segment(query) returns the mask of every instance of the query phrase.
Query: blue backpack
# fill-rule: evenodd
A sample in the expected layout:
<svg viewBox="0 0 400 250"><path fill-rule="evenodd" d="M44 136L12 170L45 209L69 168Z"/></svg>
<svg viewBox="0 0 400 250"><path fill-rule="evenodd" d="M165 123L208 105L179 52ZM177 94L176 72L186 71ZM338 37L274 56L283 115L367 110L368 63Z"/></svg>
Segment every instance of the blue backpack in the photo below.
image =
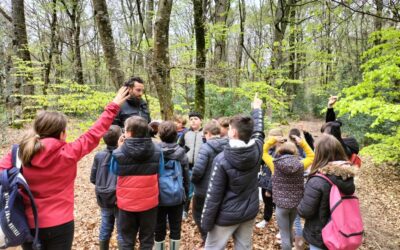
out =
<svg viewBox="0 0 400 250"><path fill-rule="evenodd" d="M26 242L33 242L32 249L40 249L40 245L38 237L38 217L36 205L32 194L26 181L21 172L21 162L18 156L18 145L12 145L12 168L2 171L0 175L0 249L21 245ZM25 214L25 209L22 196L19 190L20 188L29 196L34 216L35 228L35 236L33 237L31 233L27 218Z"/></svg>
<svg viewBox="0 0 400 250"><path fill-rule="evenodd" d="M161 151L159 170L159 206L175 206L183 203L185 199L185 193L183 185L183 179L182 168L180 162L176 160L169 160L166 162L164 162L164 157Z"/></svg>
<svg viewBox="0 0 400 250"><path fill-rule="evenodd" d="M115 160L112 156L112 151L108 151L105 157L100 165L97 170L96 175L95 189L96 197L98 205L102 208L114 208L116 205L116 190L117 176L110 170L110 165L112 169L112 163L116 164Z"/></svg>

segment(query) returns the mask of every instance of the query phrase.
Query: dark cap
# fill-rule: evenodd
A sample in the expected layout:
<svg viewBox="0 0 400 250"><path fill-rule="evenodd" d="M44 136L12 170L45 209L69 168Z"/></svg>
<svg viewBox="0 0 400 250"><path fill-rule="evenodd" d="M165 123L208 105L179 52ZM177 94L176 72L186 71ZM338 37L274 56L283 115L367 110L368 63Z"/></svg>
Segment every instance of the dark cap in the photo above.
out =
<svg viewBox="0 0 400 250"><path fill-rule="evenodd" d="M192 117L197 117L202 120L203 118L202 114L196 111L190 111L188 117L189 115L189 119Z"/></svg>

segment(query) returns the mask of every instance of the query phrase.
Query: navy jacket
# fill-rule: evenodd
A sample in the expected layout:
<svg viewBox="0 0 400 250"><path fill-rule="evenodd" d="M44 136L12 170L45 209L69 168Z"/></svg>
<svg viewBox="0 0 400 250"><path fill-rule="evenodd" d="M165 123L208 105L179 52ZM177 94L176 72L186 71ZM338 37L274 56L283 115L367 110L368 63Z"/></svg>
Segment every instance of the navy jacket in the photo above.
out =
<svg viewBox="0 0 400 250"><path fill-rule="evenodd" d="M151 120L150 115L147 104L144 100L140 100L140 102L139 102L135 99L131 98L133 99L128 99L121 107L119 112L114 120L112 124L120 126L122 128L124 128L124 124L127 119L133 116L140 116L144 118L149 124Z"/></svg>
<svg viewBox="0 0 400 250"><path fill-rule="evenodd" d="M298 214L305 219L305 223L303 233L305 240L310 244L317 246L317 247L326 249L322 239L322 228L328 223L330 216L329 198L331 186L325 179L317 176L311 176L306 184L303 198L297 208ZM348 195L353 194L355 190L354 179L355 171L352 166L344 162L332 162L320 169L319 172L328 176L329 179L336 185L342 193Z"/></svg>
<svg viewBox="0 0 400 250"><path fill-rule="evenodd" d="M263 128L263 115L261 110L257 109L252 112L254 123L254 128L252 138L245 146L235 146L235 140L230 140L228 144L223 151L214 159L213 168L203 211L201 225L204 231L208 232L211 231L215 224L222 226L229 226L238 224L255 218L258 212L259 208L258 186L257 177L262 158L263 144L264 137Z"/></svg>
<svg viewBox="0 0 400 250"><path fill-rule="evenodd" d="M205 198L207 191L208 186L211 172L212 164L215 158L224 148L228 142L228 138L212 138L205 143L201 146L198 154L197 159L193 168L192 176L191 180L194 185L195 190L194 191L195 195Z"/></svg>

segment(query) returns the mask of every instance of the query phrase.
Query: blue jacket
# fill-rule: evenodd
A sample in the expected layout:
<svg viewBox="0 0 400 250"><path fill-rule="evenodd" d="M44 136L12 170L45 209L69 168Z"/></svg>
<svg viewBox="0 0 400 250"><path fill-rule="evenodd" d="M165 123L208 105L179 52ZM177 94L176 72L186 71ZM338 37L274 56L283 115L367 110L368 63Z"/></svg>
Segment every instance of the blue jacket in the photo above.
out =
<svg viewBox="0 0 400 250"><path fill-rule="evenodd" d="M208 232L211 231L215 224L222 226L229 226L238 224L255 218L258 212L259 208L258 186L257 177L262 158L263 144L264 137L263 128L263 115L261 110L257 109L252 112L254 123L254 130L250 141L245 145L241 146L235 145L231 139L225 149L214 159L213 168L203 211L201 225L204 231Z"/></svg>
<svg viewBox="0 0 400 250"><path fill-rule="evenodd" d="M205 198L207 191L208 186L211 172L212 164L215 158L224 148L228 142L228 138L212 138L209 140L200 147L199 153L197 157L197 160L193 168L192 176L191 180L194 185L195 190L194 191L195 195Z"/></svg>

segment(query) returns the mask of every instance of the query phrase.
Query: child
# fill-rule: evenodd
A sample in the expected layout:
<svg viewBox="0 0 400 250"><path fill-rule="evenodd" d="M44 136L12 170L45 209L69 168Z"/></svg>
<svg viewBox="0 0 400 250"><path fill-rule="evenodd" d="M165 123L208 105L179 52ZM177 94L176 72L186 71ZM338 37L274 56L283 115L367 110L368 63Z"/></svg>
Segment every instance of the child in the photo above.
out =
<svg viewBox="0 0 400 250"><path fill-rule="evenodd" d="M220 138L220 127L217 122L213 121L209 121L204 128L204 136L206 140L206 143L203 143L198 154L198 158L194 166L191 180L194 185L193 210L193 217L198 228L200 232L203 241L200 247L204 247L205 241L206 241L207 233L201 229L201 215L203 210L207 189L209 183L211 171L212 164L214 159L224 148L228 142L228 138Z"/></svg>
<svg viewBox="0 0 400 250"><path fill-rule="evenodd" d="M228 138L228 133L227 135L229 128L229 121L230 121L229 117L220 117L218 120L218 122L220 126L220 131L221 129L220 136L222 138Z"/></svg>
<svg viewBox="0 0 400 250"><path fill-rule="evenodd" d="M128 91L124 86L118 92L113 101L106 106L105 110L93 126L76 140L70 143L66 143L67 131L67 119L63 114L56 112L43 111L36 116L32 131L24 136L19 145L19 156L22 161L24 177L28 182L37 206L39 227L39 238L43 249L71 249L74 235L74 183L77 172L77 164L79 160L96 148L101 138L107 131L118 112L121 106L128 97ZM29 197L23 194L27 218L32 232L34 227L34 220ZM0 160L0 170L12 168L11 157L11 152ZM32 249L32 243L24 243L22 249Z"/></svg>
<svg viewBox="0 0 400 250"><path fill-rule="evenodd" d="M196 162L198 153L201 146L203 142L203 130L201 126L203 117L199 112L193 111L189 113L190 129L181 137L182 139L178 144L188 149L187 155L189 162L189 177L191 177L193 167ZM186 201L183 214L183 219L188 219L188 212L190 207L190 203L193 193L194 187L192 183L190 183L189 193L189 197Z"/></svg>
<svg viewBox="0 0 400 250"><path fill-rule="evenodd" d="M119 249L134 249L136 240L136 236L139 231L140 249L152 249L154 242L154 234L157 217L157 208L159 200L158 173L161 150L152 140L149 135L148 123L144 118L137 116L129 117L125 122L125 132L119 141L120 147L112 152L117 164L117 168L113 170L118 176L116 191L117 201L117 205L119 209L118 220L123 241L119 243Z"/></svg>
<svg viewBox="0 0 400 250"><path fill-rule="evenodd" d="M306 153L306 158L302 161L298 156L297 146L293 143L288 141L276 148L275 160L269 153L269 149L276 143L277 139L274 137L270 138L264 146L264 150L263 159L273 173L272 184L272 190L273 200L276 205L276 215L282 241L281 245L283 250L292 250L292 230L294 221L297 213L296 209L302 197L304 189L304 182L303 177L304 171L312 162L314 158L314 154L305 140L294 135L293 137Z"/></svg>
<svg viewBox="0 0 400 250"><path fill-rule="evenodd" d="M322 239L321 231L328 222L330 217L330 206L329 201L331 185L325 180L319 177L311 177L317 173L321 173L325 175L338 187L342 194L347 195L353 194L355 190L354 180L355 170L347 161L347 157L340 142L331 135L322 135L317 142L315 150L315 158L310 173L310 177L306 185L304 195L297 209L299 215L305 219L305 224L303 232L305 240L310 244L310 250L315 250L326 249Z"/></svg>
<svg viewBox="0 0 400 250"><path fill-rule="evenodd" d="M178 142L183 139L180 138L185 134L188 129L186 127L187 119L180 115L175 115L174 118L174 122L176 126L177 130L177 142Z"/></svg>
<svg viewBox="0 0 400 250"><path fill-rule="evenodd" d="M213 168L203 211L201 224L204 231L208 232L205 249L225 249L226 244L231 235L233 235L235 247L237 249L252 249L252 235L253 223L259 208L259 202L257 181L257 176L261 162L263 141L264 137L263 130L263 116L261 108L262 101L256 95L252 105L254 109L252 113L253 117L237 115L231 119L228 134L229 138L229 142L222 152L214 159Z"/></svg>
<svg viewBox="0 0 400 250"><path fill-rule="evenodd" d="M165 240L167 227L166 226L168 220L170 232L170 243L169 245L171 250L179 250L181 235L181 227L184 199L180 203L170 206L158 206L157 226L155 232L155 250L161 250L165 249ZM164 157L165 164L169 160L174 160L179 161L182 169L181 174L183 178L183 187L186 198L188 196L189 188L188 158L187 158L185 150L176 143L176 139L177 133L175 124L171 121L165 121L160 124L159 129L159 136L161 140L161 146Z"/></svg>
<svg viewBox="0 0 400 250"><path fill-rule="evenodd" d="M121 135L121 128L116 125L111 125L109 130L107 132L103 137L103 139L107 147L104 150L97 153L94 158L90 179L91 183L96 185L96 187L101 183L107 182L110 178L114 178L112 173L105 174L109 171L109 167L111 159L112 151L117 148L119 139ZM115 202L116 197L99 197L102 195L96 192L96 196L98 199L98 203L101 209L101 222L99 236L99 244L100 250L104 250L109 249L109 242L113 231L116 218L117 218L118 212L116 205L112 208L103 204ZM98 176L102 173L104 173L102 176ZM103 199L110 199L106 201ZM117 235L120 237L120 234ZM100 178L104 178L103 180ZM115 178L116 181L116 175Z"/></svg>

